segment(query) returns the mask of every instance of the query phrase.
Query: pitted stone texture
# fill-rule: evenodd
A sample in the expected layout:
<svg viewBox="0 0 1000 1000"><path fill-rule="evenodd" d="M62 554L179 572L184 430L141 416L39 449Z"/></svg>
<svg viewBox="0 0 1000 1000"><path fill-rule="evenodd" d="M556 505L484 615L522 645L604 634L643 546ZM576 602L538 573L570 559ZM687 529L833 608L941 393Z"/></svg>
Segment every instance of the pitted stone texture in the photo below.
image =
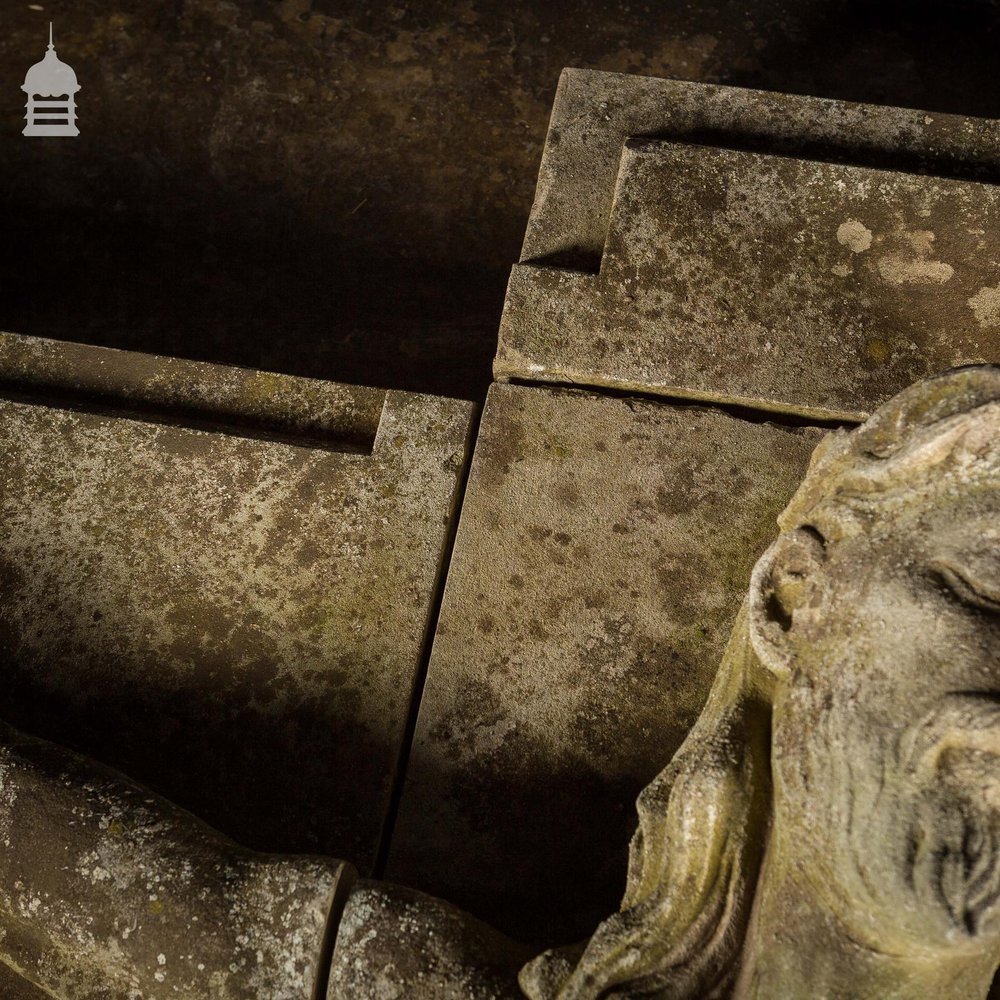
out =
<svg viewBox="0 0 1000 1000"><path fill-rule="evenodd" d="M535 950L519 945L443 901L393 884L361 881L348 897L338 929L326 1000L524 1000L516 980L519 969L532 956Z"/></svg>
<svg viewBox="0 0 1000 1000"><path fill-rule="evenodd" d="M669 760L701 708L753 564L775 532L775 519L798 484L820 432L743 421L717 411L549 389L494 385L489 393L452 560L387 875L448 899L518 939L549 945L583 935L620 900L637 793Z"/></svg>
<svg viewBox="0 0 1000 1000"><path fill-rule="evenodd" d="M21 394L0 399L0 648L4 663L0 688L6 718L28 731L75 746L141 780L248 846L262 850L324 852L370 867L383 824L467 448L472 404L399 392L382 393L86 348L91 370L115 369L113 391L94 377L81 386L79 349L45 344L6 339L0 375ZM223 432L178 424L171 404L201 400L203 417L221 396ZM353 442L376 414L369 455L329 450L342 414ZM166 423L152 412L117 417L111 410L123 402L130 415L140 399L168 410ZM41 376L28 385L24 353L47 356ZM307 446L291 443L305 426Z"/></svg>
<svg viewBox="0 0 1000 1000"><path fill-rule="evenodd" d="M496 375L629 388L690 398L723 400L822 418L857 420L913 381L960 364L1000 360L1000 191L989 185L699 146L636 140L625 144L600 274L588 274L520 264L512 272L495 369Z"/></svg>
<svg viewBox="0 0 1000 1000"><path fill-rule="evenodd" d="M0 723L0 947L0 960L59 1000L314 1000L326 973L328 921L337 919L353 880L351 867L338 861L309 857L257 855L238 847L176 807L123 780L121 776L56 745L27 737Z"/></svg>
<svg viewBox="0 0 1000 1000"><path fill-rule="evenodd" d="M563 71L555 99L521 260L597 270L607 234L622 143L635 136L710 144L864 165L995 181L1000 180L1000 123L992 120L682 81L571 68Z"/></svg>

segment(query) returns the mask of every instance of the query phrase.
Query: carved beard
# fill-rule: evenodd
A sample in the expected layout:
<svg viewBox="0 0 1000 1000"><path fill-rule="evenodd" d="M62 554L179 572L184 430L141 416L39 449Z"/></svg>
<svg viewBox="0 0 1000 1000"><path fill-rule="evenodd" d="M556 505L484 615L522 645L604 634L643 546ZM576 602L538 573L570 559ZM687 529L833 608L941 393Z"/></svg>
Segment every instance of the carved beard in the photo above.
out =
<svg viewBox="0 0 1000 1000"><path fill-rule="evenodd" d="M921 908L942 908L948 915L955 936L976 937L996 930L1000 892L1000 705L993 694L970 692L950 695L940 707L906 733L900 743L900 762L915 790L914 803L906 833L905 871L911 888Z"/></svg>
<svg viewBox="0 0 1000 1000"><path fill-rule="evenodd" d="M997 697L973 692L948 695L935 710L898 734L859 710L855 702L827 694L806 683L792 698L776 761L781 782L793 801L806 804L816 853L825 855L827 869L822 890L835 913L871 913L871 941L888 948L945 946L1000 931L1000 702Z"/></svg>

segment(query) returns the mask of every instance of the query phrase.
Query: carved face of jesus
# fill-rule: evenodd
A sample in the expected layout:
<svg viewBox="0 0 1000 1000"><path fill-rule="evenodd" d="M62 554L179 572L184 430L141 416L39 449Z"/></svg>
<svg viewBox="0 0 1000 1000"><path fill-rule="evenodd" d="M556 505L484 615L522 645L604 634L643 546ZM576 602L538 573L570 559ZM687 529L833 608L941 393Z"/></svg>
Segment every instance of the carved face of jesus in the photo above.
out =
<svg viewBox="0 0 1000 1000"><path fill-rule="evenodd" d="M870 529L827 546L793 610L781 624L789 666L775 702L773 750L776 832L786 859L798 858L811 886L858 942L883 949L982 947L984 936L1000 935L1000 482L980 483L972 492L942 488L933 503L909 505L876 520Z"/></svg>

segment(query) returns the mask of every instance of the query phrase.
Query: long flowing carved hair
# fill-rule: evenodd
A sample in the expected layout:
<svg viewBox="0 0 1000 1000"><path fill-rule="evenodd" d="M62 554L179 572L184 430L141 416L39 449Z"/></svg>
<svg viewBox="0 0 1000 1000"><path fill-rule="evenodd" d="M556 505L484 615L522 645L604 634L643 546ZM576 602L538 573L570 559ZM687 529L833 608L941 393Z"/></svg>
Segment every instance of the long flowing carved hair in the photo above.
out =
<svg viewBox="0 0 1000 1000"><path fill-rule="evenodd" d="M519 982L530 1000L596 1000L649 997L659 1000L710 1000L727 996L736 976L766 842L771 813L771 710L776 680L755 652L749 632L750 596L742 606L705 708L669 766L641 793L637 802L639 825L631 845L626 893L619 912L604 921L583 948L547 952L523 968ZM894 502L913 503L914 491L931 493L959 480L964 491L986 481L995 490L1000 456L1000 366L970 366L925 380L894 397L857 430L831 432L816 449L804 481L777 523L783 531L811 527L829 544L866 528Z"/></svg>

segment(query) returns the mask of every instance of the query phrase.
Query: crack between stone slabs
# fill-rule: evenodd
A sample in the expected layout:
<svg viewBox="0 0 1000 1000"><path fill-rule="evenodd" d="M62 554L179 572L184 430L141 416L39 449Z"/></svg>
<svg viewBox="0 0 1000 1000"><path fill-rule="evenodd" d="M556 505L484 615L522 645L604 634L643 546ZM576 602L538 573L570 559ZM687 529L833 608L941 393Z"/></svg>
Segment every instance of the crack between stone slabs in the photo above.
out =
<svg viewBox="0 0 1000 1000"><path fill-rule="evenodd" d="M860 425L863 420L813 417L792 412L753 407L733 402L678 396L665 393L613 387L594 384L552 380L536 380L519 377L508 377L500 381L505 384L556 391L586 394L629 401L650 402L684 408L715 410L746 422L779 426L789 428L851 429Z"/></svg>
<svg viewBox="0 0 1000 1000"><path fill-rule="evenodd" d="M383 879L405 787L412 747L424 690L429 673L430 659L442 608L445 589L450 570L484 408L484 401L476 400L470 423L465 464L455 488L449 527L434 585L434 597L428 617L428 622L410 702L410 708L387 806L372 869L372 879Z"/></svg>
<svg viewBox="0 0 1000 1000"><path fill-rule="evenodd" d="M349 898L352 894L359 879L358 873L352 863L344 861L342 865L329 910L318 961L319 965L312 995L310 1000L328 1000L329 984L338 935Z"/></svg>

